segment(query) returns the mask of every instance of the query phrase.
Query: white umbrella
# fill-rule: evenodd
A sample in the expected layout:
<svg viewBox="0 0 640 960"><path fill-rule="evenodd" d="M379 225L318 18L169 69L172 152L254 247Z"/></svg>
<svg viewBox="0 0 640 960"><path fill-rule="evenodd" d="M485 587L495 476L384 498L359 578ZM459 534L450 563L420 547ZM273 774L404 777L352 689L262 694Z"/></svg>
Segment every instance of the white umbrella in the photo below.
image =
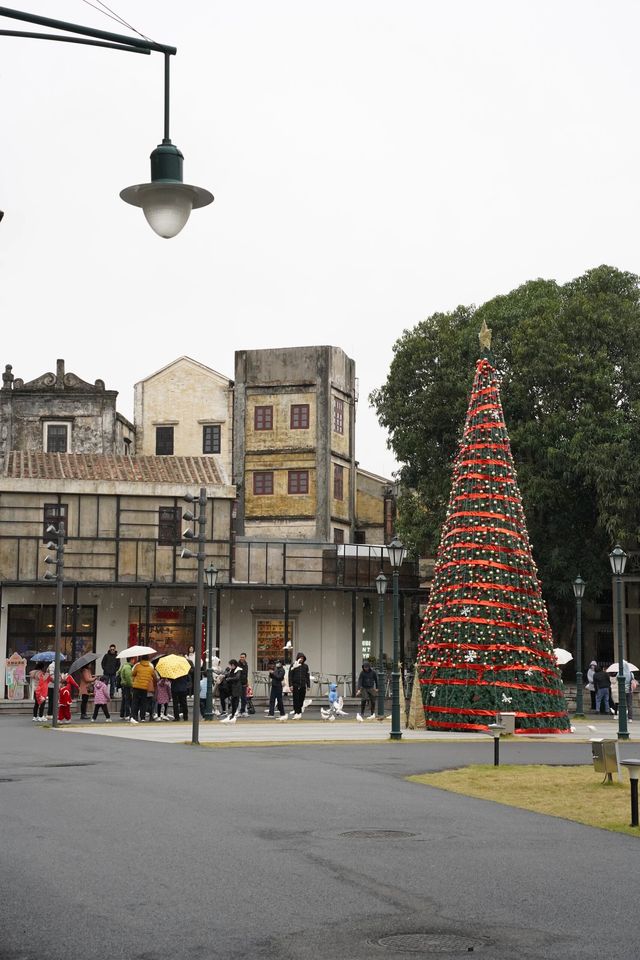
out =
<svg viewBox="0 0 640 960"><path fill-rule="evenodd" d="M606 670L607 673L617 674L619 669L617 661L609 666ZM636 671L640 669L636 666L629 662L626 662L628 667L631 672Z"/></svg>
<svg viewBox="0 0 640 960"><path fill-rule="evenodd" d="M564 665L573 659L572 654L568 651L562 648L554 648L553 651L556 661L559 665Z"/></svg>
<svg viewBox="0 0 640 960"><path fill-rule="evenodd" d="M116 654L118 659L126 659L135 657L139 657L152 654L156 652L155 649L148 646L140 645L134 645Z"/></svg>

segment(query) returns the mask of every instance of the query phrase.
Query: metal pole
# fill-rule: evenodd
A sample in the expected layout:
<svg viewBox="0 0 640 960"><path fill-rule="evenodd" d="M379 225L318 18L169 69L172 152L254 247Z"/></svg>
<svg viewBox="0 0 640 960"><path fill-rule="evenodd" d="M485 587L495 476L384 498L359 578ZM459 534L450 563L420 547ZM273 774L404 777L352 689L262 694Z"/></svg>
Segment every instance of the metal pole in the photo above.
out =
<svg viewBox="0 0 640 960"><path fill-rule="evenodd" d="M212 650L213 634L212 609L213 588L209 585L208 595L207 618L207 682L206 695L205 720L211 721L213 718L213 675L212 658L213 654Z"/></svg>
<svg viewBox="0 0 640 960"><path fill-rule="evenodd" d="M630 826L635 827L639 826L638 801L638 780L631 778L630 780L631 796L631 822Z"/></svg>
<svg viewBox="0 0 640 960"><path fill-rule="evenodd" d="M623 641L622 618L623 614L622 607L622 576L618 574L616 577L616 616L618 659L618 674L617 678L618 688L618 733L617 735L619 740L629 740L629 735L627 721L627 709L625 685L625 679L623 671L623 660L624 656Z"/></svg>
<svg viewBox="0 0 640 960"><path fill-rule="evenodd" d="M576 691L576 707L575 718L584 718L583 693L582 651L582 602L581 598L576 598L576 682L577 686Z"/></svg>
<svg viewBox="0 0 640 960"><path fill-rule="evenodd" d="M494 737L494 766L499 766L500 739L500 737Z"/></svg>
<svg viewBox="0 0 640 960"><path fill-rule="evenodd" d="M385 607L384 594L379 594L378 598L379 630L378 681L377 715L380 720L384 717L385 707L385 685L386 681L384 663L384 617Z"/></svg>
<svg viewBox="0 0 640 960"><path fill-rule="evenodd" d="M164 57L164 135L163 142L170 143L170 54L165 52Z"/></svg>
<svg viewBox="0 0 640 960"><path fill-rule="evenodd" d="M392 719L390 739L399 741L402 737L400 726L400 680L399 657L399 570L394 567L393 572L393 659L392 682Z"/></svg>
<svg viewBox="0 0 640 960"><path fill-rule="evenodd" d="M201 674L202 640L204 593L204 572L206 529L206 513L207 499L206 488L201 488L198 501L199 508L197 521L198 525L197 583L196 612L196 632L194 678L194 698L192 724L192 745L199 745L199 699Z"/></svg>
<svg viewBox="0 0 640 960"><path fill-rule="evenodd" d="M56 567L56 604L55 627L55 640L54 649L55 653L54 672L53 706L52 727L58 727L58 720L60 677L60 666L62 631L62 613L63 595L65 526L64 521L59 519L57 528Z"/></svg>

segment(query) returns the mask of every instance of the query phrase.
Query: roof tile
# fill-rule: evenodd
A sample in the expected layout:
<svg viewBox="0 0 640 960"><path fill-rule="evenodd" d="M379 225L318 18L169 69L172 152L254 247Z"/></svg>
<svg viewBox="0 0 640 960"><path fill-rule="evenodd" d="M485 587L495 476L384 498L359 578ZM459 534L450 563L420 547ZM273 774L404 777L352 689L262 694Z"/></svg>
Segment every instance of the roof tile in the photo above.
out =
<svg viewBox="0 0 640 960"><path fill-rule="evenodd" d="M9 454L6 463L5 476L18 479L94 480L152 483L197 483L219 485L223 483L215 461L210 457L150 456L131 457L126 455L75 454L25 452L14 451Z"/></svg>

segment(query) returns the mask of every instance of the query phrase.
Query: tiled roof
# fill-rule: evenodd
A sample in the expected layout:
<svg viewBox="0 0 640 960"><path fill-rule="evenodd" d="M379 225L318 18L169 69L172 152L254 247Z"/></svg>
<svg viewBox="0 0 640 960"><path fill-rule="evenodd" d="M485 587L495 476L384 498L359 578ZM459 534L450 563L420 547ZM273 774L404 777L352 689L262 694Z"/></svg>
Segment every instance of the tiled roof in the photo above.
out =
<svg viewBox="0 0 640 960"><path fill-rule="evenodd" d="M220 485L224 483L213 459L208 457L164 456L144 456L132 457L124 455L78 454L12 452L8 455L5 472L5 477L25 479L93 480L158 483Z"/></svg>

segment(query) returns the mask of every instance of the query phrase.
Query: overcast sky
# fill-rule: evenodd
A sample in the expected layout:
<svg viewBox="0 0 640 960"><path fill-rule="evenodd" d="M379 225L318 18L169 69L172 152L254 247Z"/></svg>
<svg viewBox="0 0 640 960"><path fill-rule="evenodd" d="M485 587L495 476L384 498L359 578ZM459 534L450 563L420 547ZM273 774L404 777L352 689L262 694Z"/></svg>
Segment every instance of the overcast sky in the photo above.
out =
<svg viewBox="0 0 640 960"><path fill-rule="evenodd" d="M54 368L58 356L80 377L120 390L120 412L132 417L134 382L184 353L233 378L234 350L325 343L338 345L355 359L359 381L357 456L364 468L388 475L395 463L366 397L386 376L395 339L432 312L483 301L538 276L565 281L603 262L636 272L640 267L639 189L640 7L637 2L574 0L211 0L109 0L109 6L150 38L179 47L172 64L172 138L185 154L185 181L209 188L215 204L194 213L180 237L164 241L152 233L141 213L118 199L120 188L148 180L148 155L162 137L162 57L0 37L0 208L6 212L0 228L1 364L13 363L15 375L29 379ZM124 32L82 0L29 0L30 12Z"/></svg>

